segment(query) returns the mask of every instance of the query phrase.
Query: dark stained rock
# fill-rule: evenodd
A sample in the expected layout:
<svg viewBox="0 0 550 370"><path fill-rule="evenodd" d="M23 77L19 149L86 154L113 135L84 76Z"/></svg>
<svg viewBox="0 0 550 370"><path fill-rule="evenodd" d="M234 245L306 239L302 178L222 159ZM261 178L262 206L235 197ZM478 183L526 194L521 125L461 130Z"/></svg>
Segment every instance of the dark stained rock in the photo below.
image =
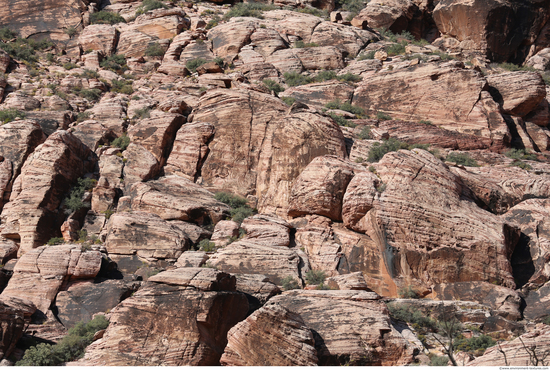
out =
<svg viewBox="0 0 550 370"><path fill-rule="evenodd" d="M31 319L31 315L36 311L36 308L32 302L25 299L9 297L0 297L0 320L2 323L0 331L0 359L9 357L15 348L17 342L23 334Z"/></svg>

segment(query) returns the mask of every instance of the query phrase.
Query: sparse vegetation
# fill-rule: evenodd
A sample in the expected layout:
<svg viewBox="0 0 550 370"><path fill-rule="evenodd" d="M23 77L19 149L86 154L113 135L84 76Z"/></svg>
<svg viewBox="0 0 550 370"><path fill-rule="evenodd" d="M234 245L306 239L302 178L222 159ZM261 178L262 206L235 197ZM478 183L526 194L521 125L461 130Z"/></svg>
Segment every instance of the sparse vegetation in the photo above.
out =
<svg viewBox="0 0 550 370"><path fill-rule="evenodd" d="M94 334L98 331L106 328L109 324L108 320L103 315L99 315L87 323L79 322L67 332L69 334L56 344L51 344L41 343L28 349L21 360L16 363L17 366L55 366L78 359L84 355L85 348L92 343Z"/></svg>
<svg viewBox="0 0 550 370"><path fill-rule="evenodd" d="M292 97L281 97L281 100L286 104L289 106L291 106L295 103L296 99Z"/></svg>
<svg viewBox="0 0 550 370"><path fill-rule="evenodd" d="M162 8L168 8L168 6L167 6L160 1L156 0L144 0L141 5L137 10L135 14L138 16L143 14L149 11Z"/></svg>
<svg viewBox="0 0 550 370"><path fill-rule="evenodd" d="M65 243L65 240L61 237L54 237L50 239L46 244L50 246L56 245L60 245Z"/></svg>
<svg viewBox="0 0 550 370"><path fill-rule="evenodd" d="M416 291L413 290L411 286L407 286L409 287L399 289L398 294L399 297L404 298L411 299L415 299L419 298L419 297Z"/></svg>
<svg viewBox="0 0 550 370"><path fill-rule="evenodd" d="M294 72L285 72L283 76L284 76L285 82L287 85L292 87L297 86L308 84L314 81L313 80L313 79L309 77L303 75L297 72L293 71Z"/></svg>
<svg viewBox="0 0 550 370"><path fill-rule="evenodd" d="M276 82L270 79L264 79L262 82L269 90L275 92L273 93L277 94L284 91L285 89L282 87Z"/></svg>
<svg viewBox="0 0 550 370"><path fill-rule="evenodd" d="M319 46L319 45L313 42L311 43L305 43L301 40L299 40L295 42L294 47L297 48L304 48L315 47Z"/></svg>
<svg viewBox="0 0 550 370"><path fill-rule="evenodd" d="M368 162L378 162L386 153L396 151L403 149L412 150L410 149L418 148L426 150L430 145L416 144L410 145L404 142L402 142L394 138L389 138L391 139L385 140L381 143L374 143L372 147L370 148L369 153Z"/></svg>
<svg viewBox="0 0 550 370"><path fill-rule="evenodd" d="M475 160L475 159L471 158L469 154L467 153L455 153L453 152L448 155L445 160L449 162L453 162L458 165L468 166L469 167L479 167L479 166Z"/></svg>
<svg viewBox="0 0 550 370"><path fill-rule="evenodd" d="M356 124L337 114L332 112L327 112L328 115L340 126L344 126L353 128L356 127Z"/></svg>
<svg viewBox="0 0 550 370"><path fill-rule="evenodd" d="M427 316L420 311L408 305L404 304L389 303L388 306L389 311L392 318L406 322L412 325L419 333L424 335L428 332L433 332L437 330L437 322L431 318Z"/></svg>
<svg viewBox="0 0 550 370"><path fill-rule="evenodd" d="M221 202L227 204L231 208L230 212L232 220L240 224L244 219L251 216L255 213L253 209L247 204L249 202L245 198L225 192L217 192L215 195L215 199Z"/></svg>
<svg viewBox="0 0 550 370"><path fill-rule="evenodd" d="M80 77L88 79L99 79L100 77L99 73L95 71L87 69L84 69L82 73L81 72Z"/></svg>
<svg viewBox="0 0 550 370"><path fill-rule="evenodd" d="M448 366L448 362L449 360L447 356L440 356L434 355L430 357L430 361L429 366Z"/></svg>
<svg viewBox="0 0 550 370"><path fill-rule="evenodd" d="M132 81L123 80L119 80L113 79L111 82L111 91L114 92L129 95L133 93L134 91L132 87Z"/></svg>
<svg viewBox="0 0 550 370"><path fill-rule="evenodd" d="M383 121L388 120L392 120L393 118L389 115L383 112L380 112L380 111L376 113L376 118L379 120Z"/></svg>
<svg viewBox="0 0 550 370"><path fill-rule="evenodd" d="M134 110L134 116L131 118L134 119L140 119L149 118L151 109L148 107L145 107L141 108Z"/></svg>
<svg viewBox="0 0 550 370"><path fill-rule="evenodd" d="M216 244L212 242L208 239L204 239L200 241L198 245L198 249L205 252L215 252L217 249Z"/></svg>
<svg viewBox="0 0 550 370"><path fill-rule="evenodd" d="M67 70L69 70L73 69L78 68L78 65L77 65L73 63L70 62L63 64L63 68Z"/></svg>
<svg viewBox="0 0 550 370"><path fill-rule="evenodd" d="M282 286L285 291L288 290L301 289L301 287L299 283L292 277L290 276L284 277L281 281Z"/></svg>
<svg viewBox="0 0 550 370"><path fill-rule="evenodd" d="M306 272L305 279L308 284L313 285L318 285L322 283L324 283L326 276L325 272L320 270L310 270Z"/></svg>
<svg viewBox="0 0 550 370"><path fill-rule="evenodd" d="M87 208L91 205L82 201L83 196L86 191L91 191L97 182L98 181L93 179L87 178L79 178L76 185L74 185L68 197L63 202L66 209L67 214L78 211L82 208Z"/></svg>
<svg viewBox="0 0 550 370"><path fill-rule="evenodd" d="M519 66L515 64L511 63L504 62L497 65L496 66L496 67L507 70L508 71L522 71L539 72L539 71L532 67L528 66ZM495 67L495 64L491 64L492 67Z"/></svg>
<svg viewBox="0 0 550 370"><path fill-rule="evenodd" d="M69 36L71 38L73 38L78 32L78 31L75 27L71 26L67 28L62 31Z"/></svg>
<svg viewBox="0 0 550 370"><path fill-rule="evenodd" d="M370 127L366 126L364 126L361 131L358 135L359 138L363 140L366 140L371 139L371 131Z"/></svg>
<svg viewBox="0 0 550 370"><path fill-rule="evenodd" d="M359 61L365 60L369 60L374 59L376 52L375 50L372 50L365 53L360 54L358 58L356 59Z"/></svg>
<svg viewBox="0 0 550 370"><path fill-rule="evenodd" d="M36 41L32 39L25 39L17 36L17 33L6 28L2 28L0 31L0 39L5 42L0 42L0 48L10 55L13 59L20 60L30 63L32 65L38 61L36 51L44 50L53 46L53 43L44 40Z"/></svg>
<svg viewBox="0 0 550 370"><path fill-rule="evenodd" d="M98 11L100 12L92 13L90 16L90 20L91 24L108 24L113 25L119 23L126 23L125 19L117 13L106 11Z"/></svg>
<svg viewBox="0 0 550 370"><path fill-rule="evenodd" d="M77 116L77 123L79 123L88 120L90 117L90 112L79 112Z"/></svg>
<svg viewBox="0 0 550 370"><path fill-rule="evenodd" d="M186 63L186 67L190 72L195 73L197 68L202 65L208 62L206 60L202 58L195 58L197 59L188 60Z"/></svg>
<svg viewBox="0 0 550 370"><path fill-rule="evenodd" d="M93 102L98 101L100 98L102 93L101 90L97 89L82 89L80 90L74 90L75 94L76 93L83 98Z"/></svg>
<svg viewBox="0 0 550 370"><path fill-rule="evenodd" d="M345 111L353 114L358 116L362 116L365 114L364 109L361 108L353 105L347 101L342 103L338 100L336 100L326 104L325 107L328 109L337 109Z"/></svg>
<svg viewBox="0 0 550 370"><path fill-rule="evenodd" d="M280 9L277 7L272 5L260 3L250 2L248 3L238 3L233 6L229 12L224 15L224 19L227 20L234 17L253 17L263 19L262 12L271 10Z"/></svg>
<svg viewBox="0 0 550 370"><path fill-rule="evenodd" d="M25 118L26 114L25 113L13 108L8 108L10 109L0 110L0 123L5 124L13 121L17 118L21 118L21 119Z"/></svg>
<svg viewBox="0 0 550 370"><path fill-rule="evenodd" d="M496 341L488 335L481 335L469 338L466 338L462 335L458 335L455 341L454 346L457 350L461 351L474 353L478 355L482 354L479 353L496 344Z"/></svg>
<svg viewBox="0 0 550 370"><path fill-rule="evenodd" d="M125 135L121 135L121 136L112 141L110 145L113 147L117 147L121 149L123 152L128 147L130 143L130 139L129 137Z"/></svg>
<svg viewBox="0 0 550 370"><path fill-rule="evenodd" d="M527 150L523 149L511 149L507 151L506 150L505 155L506 157L516 160L526 160L537 161L538 159L536 155L537 154L532 153Z"/></svg>
<svg viewBox="0 0 550 370"><path fill-rule="evenodd" d="M115 72L120 74L127 70L126 59L124 55L120 54L115 54L105 58L100 64L101 68L108 69Z"/></svg>
<svg viewBox="0 0 550 370"><path fill-rule="evenodd" d="M146 56L155 57L162 56L165 54L165 50L159 43L155 42L148 45L146 49L145 54Z"/></svg>

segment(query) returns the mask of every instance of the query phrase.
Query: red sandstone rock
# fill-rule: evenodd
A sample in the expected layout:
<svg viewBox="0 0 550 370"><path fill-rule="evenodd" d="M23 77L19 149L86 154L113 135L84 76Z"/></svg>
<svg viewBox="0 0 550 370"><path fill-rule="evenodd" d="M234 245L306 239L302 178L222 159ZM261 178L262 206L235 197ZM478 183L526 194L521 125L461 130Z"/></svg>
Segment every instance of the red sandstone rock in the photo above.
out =
<svg viewBox="0 0 550 370"><path fill-rule="evenodd" d="M4 296L0 298L0 319L3 324L0 332L1 336L0 345L0 359L7 358L13 353L16 344L23 334L31 319L31 315L36 311L36 308L32 302L26 299Z"/></svg>
<svg viewBox="0 0 550 370"><path fill-rule="evenodd" d="M115 49L118 41L118 33L114 26L104 24L95 24L86 27L79 35L78 41L83 50L87 51L88 50L102 51L106 55L112 55Z"/></svg>
<svg viewBox="0 0 550 370"><path fill-rule="evenodd" d="M545 84L540 75L532 72L511 72L487 76L487 80L490 87L497 91L490 90L495 100L501 104L504 112L510 114L523 117L535 109L542 101L546 96Z"/></svg>

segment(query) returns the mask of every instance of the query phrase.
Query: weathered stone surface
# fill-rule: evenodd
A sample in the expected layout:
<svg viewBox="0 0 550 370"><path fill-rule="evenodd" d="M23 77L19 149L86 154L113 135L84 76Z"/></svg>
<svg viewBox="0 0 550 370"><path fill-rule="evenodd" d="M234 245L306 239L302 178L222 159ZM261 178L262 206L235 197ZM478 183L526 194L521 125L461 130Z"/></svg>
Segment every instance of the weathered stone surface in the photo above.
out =
<svg viewBox="0 0 550 370"><path fill-rule="evenodd" d="M264 275L254 274L241 274L237 276L236 289L241 292L245 293L245 294L249 300L249 310L256 309L262 306L272 297L282 292L281 289L270 281L268 277Z"/></svg>
<svg viewBox="0 0 550 370"><path fill-rule="evenodd" d="M13 275L8 284L0 296L12 297L30 300L44 314L49 308L63 282L68 279L83 278L94 278L100 270L102 257L98 251L91 251L83 252L80 245L62 245L60 246L45 246L34 249L23 255L16 264Z"/></svg>
<svg viewBox="0 0 550 370"><path fill-rule="evenodd" d="M513 288L515 285L509 260L519 236L517 229L505 223L498 217L477 207L472 201L465 197L467 193L459 179L440 161L424 150L415 149L411 152L402 150L386 154L376 167L377 172L386 187L380 198L375 200L373 209L369 211L370 224L367 232L376 242L384 253L384 258L393 277L401 276L410 283L422 281L429 284L451 282L486 281Z"/></svg>
<svg viewBox="0 0 550 370"><path fill-rule="evenodd" d="M112 55L116 47L118 39L118 33L114 26L103 24L94 24L86 27L79 35L78 41L83 50L89 50L100 51L107 55Z"/></svg>
<svg viewBox="0 0 550 370"><path fill-rule="evenodd" d="M217 223L215 227L212 235L211 242L215 243L217 247L218 246L224 246L229 243L230 238L237 238L239 235L239 229L240 225L236 222L231 220L222 220Z"/></svg>
<svg viewBox="0 0 550 370"><path fill-rule="evenodd" d="M487 81L475 71L463 69L459 62L451 62L442 64L426 63L407 68L381 73L367 79L355 90L353 101L355 105L362 107L370 113L382 111L394 118L410 121L430 120L434 125L449 130L480 137L482 142L496 149L502 148L510 143L511 137L506 124L500 113L499 108L488 92L484 91Z"/></svg>
<svg viewBox="0 0 550 370"><path fill-rule="evenodd" d="M343 136L338 126L330 119L304 109L291 110L277 98L253 91L217 89L203 95L192 121L213 123L217 131L209 146L210 152L202 168L202 182L207 188L228 190L241 195L254 194L259 200L258 209L263 212L275 213L275 209L284 209L289 196L292 182L311 160L320 155L336 155L342 158L346 155Z"/></svg>
<svg viewBox="0 0 550 370"><path fill-rule="evenodd" d="M0 71L1 73L5 73L6 72L9 65L11 59L8 53L7 53L3 50L1 50L0 53ZM1 83L0 85L0 89L2 89L6 86L1 86ZM0 94L0 100L1 102L1 97L4 95Z"/></svg>
<svg viewBox="0 0 550 370"><path fill-rule="evenodd" d="M370 290L361 272L356 272L348 274L334 276L327 279L327 285L331 288L339 290Z"/></svg>
<svg viewBox="0 0 550 370"><path fill-rule="evenodd" d="M538 324L534 329L509 342L504 342L497 346L490 347L485 351L484 355L477 358L468 364L468 366L530 366L541 365L532 362L536 361L526 349L534 350L537 357L540 359L544 358L544 353L548 353L550 346L550 326L542 324ZM506 362L504 356L499 350L506 352Z"/></svg>
<svg viewBox="0 0 550 370"><path fill-rule="evenodd" d="M127 111L128 101L120 97L113 97L109 95L105 95L93 108L87 111L93 115L93 119L99 122L104 126L109 128L119 136L123 134L126 125L125 121L127 118Z"/></svg>
<svg viewBox="0 0 550 370"><path fill-rule="evenodd" d="M196 273L196 278L189 280L184 279L166 280L157 278L158 282L148 281L131 297L125 300L111 312L110 324L102 338L88 347L84 359L79 361L78 365L127 365L170 366L193 365L217 365L227 343L227 331L247 316L248 304L244 294L234 291L235 278L227 274L207 269L190 269ZM230 291L201 290L191 285L198 278L213 289L222 288ZM178 269L182 274L185 269Z"/></svg>
<svg viewBox="0 0 550 370"><path fill-rule="evenodd" d="M176 135L172 150L166 164L165 171L168 174L173 174L183 176L195 181L200 173L203 164L209 152L208 145L215 132L215 128L212 124L204 122L194 122L183 125Z"/></svg>
<svg viewBox="0 0 550 370"><path fill-rule="evenodd" d="M519 294L514 290L485 282L460 282L456 283L445 283L434 286L434 297L441 300L447 300L470 301L477 302L496 310L499 315L510 320L518 320L522 317L520 308L522 300Z"/></svg>
<svg viewBox="0 0 550 370"><path fill-rule="evenodd" d="M30 321L32 315L36 310L36 308L32 302L26 299L4 296L0 298L0 319L2 323L0 346L0 359L9 357L15 348L16 343L21 337Z"/></svg>
<svg viewBox="0 0 550 370"><path fill-rule="evenodd" d="M331 70L343 68L345 66L342 55L342 51L333 46L321 46L319 47L301 48L293 49L295 54L300 60L305 69L310 70Z"/></svg>
<svg viewBox="0 0 550 370"><path fill-rule="evenodd" d="M495 167L471 167L465 168L455 167L451 167L451 171L460 177L464 183L486 207L490 211L499 214L507 212L510 208L523 201L532 198L546 198L550 197L550 176L543 174L537 175L517 167L493 166Z"/></svg>
<svg viewBox="0 0 550 370"><path fill-rule="evenodd" d="M345 363L352 365L403 365L411 362L412 356L403 337L392 331L388 310L383 302L377 300L378 295L374 293L351 291L308 291L292 290L270 299L270 304L278 304L293 312L300 312L306 326L313 330L319 365L337 365Z"/></svg>
<svg viewBox="0 0 550 370"><path fill-rule="evenodd" d="M9 203L5 205L1 215L2 227L1 235L7 238L21 240L19 254L21 255L47 241L54 231L59 206L64 196L77 179L92 169L97 160L95 154L78 139L73 135L65 131L59 131L53 134L30 155L23 166L20 175L14 184Z"/></svg>
<svg viewBox="0 0 550 370"><path fill-rule="evenodd" d="M124 153L124 159L126 159L123 169L123 175L126 185L141 181L146 181L155 177L160 173L161 168L162 168L157 159L154 155L141 145L132 143L130 144Z"/></svg>
<svg viewBox="0 0 550 370"><path fill-rule="evenodd" d="M162 8L151 11L137 17L131 27L134 29L147 35L153 37L160 39L172 39L184 29L188 28L190 24L189 20L185 18L186 14L181 8L176 7L174 8L162 9Z"/></svg>
<svg viewBox="0 0 550 370"><path fill-rule="evenodd" d="M233 276L223 272L207 268L179 268L162 272L149 278L149 281L154 282L181 286L192 287L204 291L234 291L236 286L236 278Z"/></svg>
<svg viewBox="0 0 550 370"><path fill-rule="evenodd" d="M122 300L130 296L137 287L134 283L130 283L120 280L107 280L97 283L86 281L78 281L73 283L65 290L59 292L56 297L55 304L57 311L57 317L65 327L69 328L80 322L87 322L91 320L94 314L105 312L110 310L117 306Z"/></svg>
<svg viewBox="0 0 550 370"><path fill-rule="evenodd" d="M208 37L212 42L212 51L219 57L225 57L234 56L238 54L241 48L249 42L251 36L254 31L256 23L255 22L246 20L241 22L237 22L233 19L229 22L218 26L212 29L208 33Z"/></svg>
<svg viewBox="0 0 550 370"><path fill-rule="evenodd" d="M97 121L89 121L85 121L76 126L72 133L79 139L89 148L95 151L99 145L107 145L111 142L116 139L116 133L110 128Z"/></svg>
<svg viewBox="0 0 550 370"><path fill-rule="evenodd" d="M317 364L317 359L313 335L300 316L277 304L269 304L256 311L245 320L239 323L228 332L228 344L220 361L223 366L312 366Z"/></svg>
<svg viewBox="0 0 550 370"><path fill-rule="evenodd" d="M532 72L523 72L512 72L486 76L490 87L490 91L494 98L502 107L505 113L523 117L535 109L542 101L546 96L545 84L540 74Z"/></svg>
<svg viewBox="0 0 550 370"><path fill-rule="evenodd" d="M433 12L433 18L439 31L444 35L453 37L462 42L470 45L469 49L480 52L495 62L503 62L515 55L525 57L536 38L531 35L537 35L548 18L547 2L517 2L505 0L492 0L488 1L480 0L462 0L458 1L450 0L444 0L438 2Z"/></svg>
<svg viewBox="0 0 550 370"><path fill-rule="evenodd" d="M175 225L164 220L155 214L143 212L118 212L111 216L103 232L105 235L105 241L104 243L108 253L128 255L136 254L140 257L161 259L168 258L178 258L182 252L188 249L190 244L185 233Z"/></svg>
<svg viewBox="0 0 550 370"><path fill-rule="evenodd" d="M400 33L408 29L409 23L413 17L415 12L418 8L414 1L408 0L372 0L367 5L354 20L355 23L361 21L366 21L369 27L373 29L377 29L381 28L388 29L395 33Z"/></svg>
<svg viewBox="0 0 550 370"><path fill-rule="evenodd" d="M6 96L4 103L7 109L8 108L16 109L25 111L26 110L35 110L41 107L40 101L31 96L17 92L15 92Z"/></svg>
<svg viewBox="0 0 550 370"><path fill-rule="evenodd" d="M315 106L323 107L328 103L337 100L341 102L351 101L353 94L353 87L345 83L334 80L323 82L288 88L278 96L292 97L299 101Z"/></svg>
<svg viewBox="0 0 550 370"><path fill-rule="evenodd" d="M69 25L78 25L81 21L81 11L85 9L82 2L75 0L71 0L62 2L41 0L30 3L26 1L16 0L3 0L0 4L0 8L5 10L0 12L0 24L9 25L12 30L16 31L24 38L35 35L45 36L55 40L68 40L70 37L63 32Z"/></svg>
<svg viewBox="0 0 550 370"><path fill-rule="evenodd" d="M378 41L378 37L374 32L363 30L353 27L349 27L342 25L329 22L323 22L314 29L309 42L317 44L321 46L334 46L344 52L344 55L354 56L358 54L360 50L370 43Z"/></svg>
<svg viewBox="0 0 550 370"><path fill-rule="evenodd" d="M528 284L535 287L539 287L550 279L550 268L547 261L550 259L550 200L546 199L528 199L511 208L507 213L502 216L505 221L520 229L522 233L521 238L512 257L512 266L514 270L514 274L519 285Z"/></svg>
<svg viewBox="0 0 550 370"><path fill-rule="evenodd" d="M158 40L157 38L146 34L137 30L130 29L125 31L121 32L118 43L116 53L125 55L127 58L136 57L143 57L148 46Z"/></svg>
<svg viewBox="0 0 550 370"><path fill-rule="evenodd" d="M184 251L178 259L175 264L176 267L200 267L205 264L209 257L207 256L206 252L200 251Z"/></svg>
<svg viewBox="0 0 550 370"><path fill-rule="evenodd" d="M14 241L2 238L0 240L0 263L3 265L9 260L17 257L17 254L18 246Z"/></svg>
<svg viewBox="0 0 550 370"><path fill-rule="evenodd" d="M343 198L342 211L342 219L345 226L353 230L364 233L368 231L369 220L367 214L374 206L374 200L381 196L380 192L377 190L381 184L381 180L371 172L364 171L359 173L349 182Z"/></svg>
<svg viewBox="0 0 550 370"><path fill-rule="evenodd" d="M158 215L165 220L180 220L192 222L202 225L206 225L215 224L219 221L229 216L229 206L214 199L214 195L200 186L187 179L176 176L169 176L143 183L137 183L132 186L129 193L131 197L131 203L133 211L143 211L153 213Z"/></svg>
<svg viewBox="0 0 550 370"><path fill-rule="evenodd" d="M129 129L128 134L132 142L142 146L152 153L162 167L164 165L168 156L169 149L178 131L185 121L185 119L182 115L170 113L160 113L151 118L143 120Z"/></svg>
<svg viewBox="0 0 550 370"><path fill-rule="evenodd" d="M473 134L467 134L441 128L431 124L412 122L407 122L395 120L380 121L378 128L387 131L390 137L412 144L428 144L443 148L447 148L455 150L467 150L486 149L490 147L490 142Z"/></svg>
<svg viewBox="0 0 550 370"><path fill-rule="evenodd" d="M342 204L343 198L349 183L352 179L356 172L365 172L363 167L333 156L322 156L314 159L304 170L295 181L290 194L288 216L293 217L309 214L315 214L331 218L333 220L338 221L342 220Z"/></svg>
<svg viewBox="0 0 550 370"><path fill-rule="evenodd" d="M543 286L536 290L528 291L525 298L526 307L524 309L523 313L525 318L532 320L544 318L550 315L550 307L546 304L550 298L550 281L543 285Z"/></svg>

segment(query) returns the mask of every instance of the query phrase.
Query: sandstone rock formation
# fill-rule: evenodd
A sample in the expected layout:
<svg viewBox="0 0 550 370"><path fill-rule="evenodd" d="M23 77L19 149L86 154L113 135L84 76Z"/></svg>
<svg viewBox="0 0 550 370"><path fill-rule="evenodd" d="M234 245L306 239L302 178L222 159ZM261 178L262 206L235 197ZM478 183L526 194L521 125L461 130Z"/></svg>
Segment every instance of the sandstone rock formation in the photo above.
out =
<svg viewBox="0 0 550 370"><path fill-rule="evenodd" d="M25 330L25 326L30 322L31 315L36 311L36 308L32 302L26 299L3 296L0 299L0 317L3 323L1 332L0 349L0 360L9 357L15 348L16 343L21 337Z"/></svg>

